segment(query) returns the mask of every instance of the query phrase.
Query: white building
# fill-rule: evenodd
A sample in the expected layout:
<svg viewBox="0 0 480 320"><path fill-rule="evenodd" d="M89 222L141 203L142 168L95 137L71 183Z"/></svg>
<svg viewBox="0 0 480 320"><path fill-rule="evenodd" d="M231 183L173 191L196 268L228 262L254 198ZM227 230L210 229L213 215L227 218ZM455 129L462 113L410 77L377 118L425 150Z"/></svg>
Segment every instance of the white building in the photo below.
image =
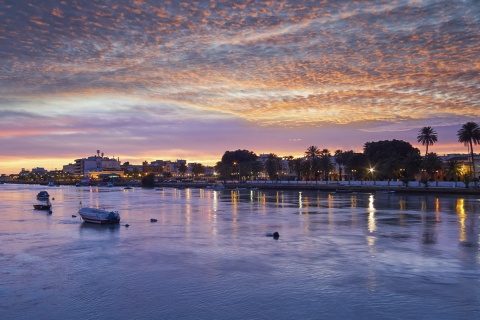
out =
<svg viewBox="0 0 480 320"><path fill-rule="evenodd" d="M104 153L100 154L99 150L97 150L97 155L91 156L87 158L77 159L75 160L74 169L74 173L80 175L87 177L90 175L90 172L95 172L96 173L104 171L114 172L119 171L120 173L121 169L120 160L114 158L104 157Z"/></svg>

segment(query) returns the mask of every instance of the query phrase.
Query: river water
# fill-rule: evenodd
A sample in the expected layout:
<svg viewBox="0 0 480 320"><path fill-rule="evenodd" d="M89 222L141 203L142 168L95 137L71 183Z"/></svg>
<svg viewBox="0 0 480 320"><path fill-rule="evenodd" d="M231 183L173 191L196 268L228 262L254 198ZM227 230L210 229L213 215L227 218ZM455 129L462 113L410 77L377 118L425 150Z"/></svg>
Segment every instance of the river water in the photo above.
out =
<svg viewBox="0 0 480 320"><path fill-rule="evenodd" d="M325 192L274 191L251 190L229 191L165 188L160 190L61 186L55 187L0 184L0 319L480 319L480 196L436 195L385 193L330 194ZM80 202L84 205L119 210L122 221L118 226L99 226L83 222L77 214ZM33 210L37 192L47 190L53 199L53 212ZM281 235L278 240L265 235L275 231Z"/></svg>

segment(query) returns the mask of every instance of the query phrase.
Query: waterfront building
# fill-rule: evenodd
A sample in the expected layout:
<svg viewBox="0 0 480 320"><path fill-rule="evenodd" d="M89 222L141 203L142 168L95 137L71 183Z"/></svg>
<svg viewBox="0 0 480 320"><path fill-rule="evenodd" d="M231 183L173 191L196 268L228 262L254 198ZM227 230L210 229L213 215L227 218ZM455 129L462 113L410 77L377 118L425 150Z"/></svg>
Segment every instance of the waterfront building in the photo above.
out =
<svg viewBox="0 0 480 320"><path fill-rule="evenodd" d="M48 170L47 170L42 167L35 167L37 168L32 168L31 173L41 175L47 174L48 172Z"/></svg>
<svg viewBox="0 0 480 320"><path fill-rule="evenodd" d="M63 172L66 173L71 174L75 174L75 164L72 164L70 163L66 165L63 165Z"/></svg>
<svg viewBox="0 0 480 320"><path fill-rule="evenodd" d="M87 158L76 159L74 166L74 174L81 175L85 177L90 177L97 176L102 172L107 171L110 173L114 172L123 175L123 171L121 171L120 160L113 158L105 157L104 154L97 150L97 155L91 156Z"/></svg>
<svg viewBox="0 0 480 320"><path fill-rule="evenodd" d="M160 174L164 172L165 165L164 164L165 162L161 160L157 160L150 163L150 164L146 161L143 162L141 172L148 174L154 173L155 174Z"/></svg>

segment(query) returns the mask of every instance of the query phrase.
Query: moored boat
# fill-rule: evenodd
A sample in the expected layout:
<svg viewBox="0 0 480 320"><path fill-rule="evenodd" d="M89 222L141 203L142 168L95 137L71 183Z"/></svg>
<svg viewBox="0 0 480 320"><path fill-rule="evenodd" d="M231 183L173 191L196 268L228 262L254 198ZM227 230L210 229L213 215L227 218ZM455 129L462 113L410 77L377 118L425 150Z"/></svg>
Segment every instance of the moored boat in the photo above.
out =
<svg viewBox="0 0 480 320"><path fill-rule="evenodd" d="M35 210L50 210L51 208L51 204L52 203L48 202L45 204L34 204L33 206Z"/></svg>
<svg viewBox="0 0 480 320"><path fill-rule="evenodd" d="M120 221L120 216L118 211L110 211L102 209L90 208L87 207L79 209L78 213L86 223L87 222L99 224L118 224Z"/></svg>
<svg viewBox="0 0 480 320"><path fill-rule="evenodd" d="M225 189L224 185L220 182L215 183L212 187L212 189L219 191L224 190L225 190Z"/></svg>
<svg viewBox="0 0 480 320"><path fill-rule="evenodd" d="M37 199L40 200L47 200L49 199L49 195L47 191L40 191L37 195Z"/></svg>

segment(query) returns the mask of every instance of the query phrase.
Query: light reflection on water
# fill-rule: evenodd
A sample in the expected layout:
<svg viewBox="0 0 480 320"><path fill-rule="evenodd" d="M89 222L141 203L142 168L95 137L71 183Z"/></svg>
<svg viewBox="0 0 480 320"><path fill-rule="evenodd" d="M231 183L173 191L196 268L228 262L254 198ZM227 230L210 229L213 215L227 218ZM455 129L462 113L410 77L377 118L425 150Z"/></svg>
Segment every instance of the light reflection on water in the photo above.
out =
<svg viewBox="0 0 480 320"><path fill-rule="evenodd" d="M0 244L0 308L3 319L250 319L372 319L418 318L425 319L480 318L480 300L479 197L405 194L332 194L317 192L240 190L228 191L165 188L157 190L85 187L46 187L53 200L53 214L33 210L36 193L46 188L39 186L1 185L0 190ZM76 215L80 201L85 206L95 206L118 210L123 218L120 226L100 226L83 223ZM265 234L274 231L280 232L280 239L275 240Z"/></svg>

